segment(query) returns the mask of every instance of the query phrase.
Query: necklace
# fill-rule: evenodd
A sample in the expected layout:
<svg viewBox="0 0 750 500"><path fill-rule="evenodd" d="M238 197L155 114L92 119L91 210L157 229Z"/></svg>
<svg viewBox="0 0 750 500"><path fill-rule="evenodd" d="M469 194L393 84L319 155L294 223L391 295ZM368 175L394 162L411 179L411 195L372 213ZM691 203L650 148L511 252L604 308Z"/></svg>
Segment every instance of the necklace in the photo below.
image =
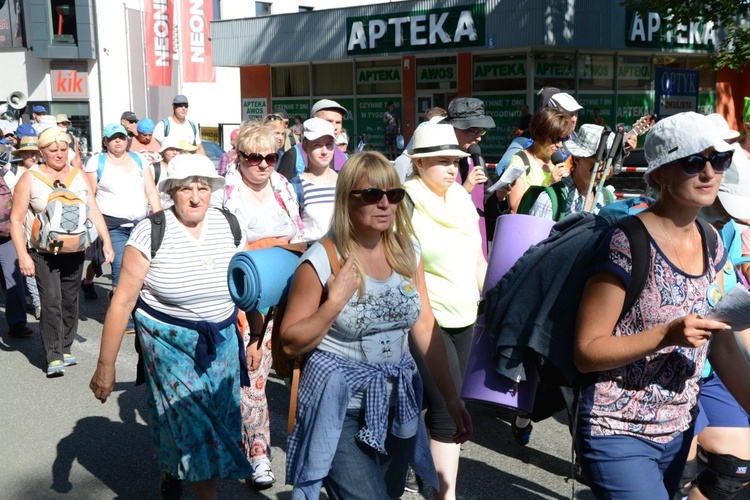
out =
<svg viewBox="0 0 750 500"><path fill-rule="evenodd" d="M693 255L689 268L685 267L682 262L679 254L669 234L666 230L662 223L660 218L654 214L657 221L663 232L667 238L674 251L680 265L680 268L688 274L693 274L692 271L698 251L698 247L695 244L695 228L691 232L691 241L695 249Z"/></svg>

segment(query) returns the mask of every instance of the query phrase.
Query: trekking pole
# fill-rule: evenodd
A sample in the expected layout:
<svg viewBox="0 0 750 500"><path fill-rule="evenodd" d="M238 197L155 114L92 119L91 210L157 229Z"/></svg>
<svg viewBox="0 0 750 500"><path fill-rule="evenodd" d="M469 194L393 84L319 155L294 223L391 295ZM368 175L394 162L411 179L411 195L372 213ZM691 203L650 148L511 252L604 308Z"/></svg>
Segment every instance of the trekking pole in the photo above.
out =
<svg viewBox="0 0 750 500"><path fill-rule="evenodd" d="M606 146L607 142L608 134L602 134L596 152L594 165L592 169L590 180L586 196L584 199L584 211L587 204L589 197L593 194L593 189L596 183L596 174L599 168L599 166L602 162L606 151Z"/></svg>
<svg viewBox="0 0 750 500"><path fill-rule="evenodd" d="M624 133L622 128L619 128L615 134L613 142L606 159L605 166L598 184L594 200L592 204L592 211L598 202L603 198L602 191L610 169L614 160L619 153L623 143Z"/></svg>

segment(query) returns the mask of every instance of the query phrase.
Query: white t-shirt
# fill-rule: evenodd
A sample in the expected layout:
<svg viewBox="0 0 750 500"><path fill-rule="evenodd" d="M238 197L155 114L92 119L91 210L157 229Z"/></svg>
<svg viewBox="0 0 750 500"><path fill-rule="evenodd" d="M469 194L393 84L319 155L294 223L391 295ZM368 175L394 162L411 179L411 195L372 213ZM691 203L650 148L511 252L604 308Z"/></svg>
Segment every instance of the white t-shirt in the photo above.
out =
<svg viewBox="0 0 750 500"><path fill-rule="evenodd" d="M97 173L99 165L100 155L105 155L105 165L98 183L96 194L96 200L100 210L105 215L135 221L139 221L148 215L148 203L145 193L145 189L143 169L147 166L146 160L140 156L141 166L134 160L126 166L118 166L111 164L105 151L91 157L87 162L84 170L88 173Z"/></svg>
<svg viewBox="0 0 750 500"><path fill-rule="evenodd" d="M166 222L164 238L155 257L151 261L151 222L147 219L138 224L132 232L127 244L139 250L151 262L140 296L148 305L161 312L183 320L217 322L227 318L235 307L230 295L227 280L228 265L234 254L244 246L244 240L235 248L231 229L224 215L218 210L210 208L206 213L200 237L196 240L177 219L172 210L165 210Z"/></svg>
<svg viewBox="0 0 750 500"><path fill-rule="evenodd" d="M201 145L200 131L197 124L195 122L195 132L194 132L189 120L187 118L182 124L178 123L174 120L173 116L169 116L168 119L170 124L169 137L175 138L179 141L184 140L190 144ZM163 120L162 120L155 124L155 128L153 134L153 138L162 143L165 137L164 124Z"/></svg>

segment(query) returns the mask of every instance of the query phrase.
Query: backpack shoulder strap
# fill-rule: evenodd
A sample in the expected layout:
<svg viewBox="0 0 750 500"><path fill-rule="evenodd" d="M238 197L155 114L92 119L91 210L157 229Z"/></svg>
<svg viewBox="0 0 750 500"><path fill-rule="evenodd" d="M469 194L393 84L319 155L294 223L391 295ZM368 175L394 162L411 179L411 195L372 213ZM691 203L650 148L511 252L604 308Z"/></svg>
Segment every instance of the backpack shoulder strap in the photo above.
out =
<svg viewBox="0 0 750 500"><path fill-rule="evenodd" d="M164 137L166 137L168 136L170 131L170 127L169 118L167 117L162 120L162 122L164 125Z"/></svg>
<svg viewBox="0 0 750 500"><path fill-rule="evenodd" d="M331 266L332 274L335 276L340 270L340 266L338 254L335 247L334 243L330 237L324 237L319 240L325 249Z"/></svg>
<svg viewBox="0 0 750 500"><path fill-rule="evenodd" d="M197 128L194 122L193 122L189 120L188 121L192 129L194 136L192 144L193 146L197 145L197 134L198 136Z"/></svg>
<svg viewBox="0 0 750 500"><path fill-rule="evenodd" d="M154 170L154 180L155 184L158 184L160 178L161 170L161 161L157 161L152 163Z"/></svg>
<svg viewBox="0 0 750 500"><path fill-rule="evenodd" d="M697 219L697 220L702 229L706 239L706 243L708 248L711 266L716 255L717 238L712 226L706 221L700 218Z"/></svg>
<svg viewBox="0 0 750 500"><path fill-rule="evenodd" d="M239 247L242 241L242 231L238 220L236 216L232 213L225 207L218 207L217 209L223 214L227 221L229 225L234 239L234 243L235 247Z"/></svg>
<svg viewBox="0 0 750 500"><path fill-rule="evenodd" d="M143 166L140 155L134 152L130 151L128 151L128 152L138 166L140 170L143 170Z"/></svg>
<svg viewBox="0 0 750 500"><path fill-rule="evenodd" d="M29 174L37 178L49 186L50 188L55 189L54 182L45 175L38 171L35 171L30 169L29 171L28 169Z"/></svg>
<svg viewBox="0 0 750 500"><path fill-rule="evenodd" d="M528 157L524 150L522 150L514 155L520 157L526 167L529 168L530 166L530 162Z"/></svg>
<svg viewBox="0 0 750 500"><path fill-rule="evenodd" d="M98 153L97 183L98 182L100 182L106 165L106 153L104 152Z"/></svg>
<svg viewBox="0 0 750 500"><path fill-rule="evenodd" d="M163 210L160 210L149 215L148 218L151 222L151 259L153 260L163 240L165 232L166 220L165 214Z"/></svg>
<svg viewBox="0 0 750 500"><path fill-rule="evenodd" d="M624 305L620 315L620 319L633 305L638 298L645 287L649 274L649 270L651 261L650 256L650 246L648 233L641 219L635 216L629 216L619 221L615 225L623 230L628 238L631 251L631 260L632 264L630 285L627 289Z"/></svg>
<svg viewBox="0 0 750 500"><path fill-rule="evenodd" d="M66 188L70 188L76 177L80 171L80 169L76 167L71 167L71 171L67 177L64 183Z"/></svg>
<svg viewBox="0 0 750 500"><path fill-rule="evenodd" d="M546 187L544 191L546 192L552 201L552 213L554 221L558 221L566 216L566 203L567 205L566 190L562 182L558 182Z"/></svg>

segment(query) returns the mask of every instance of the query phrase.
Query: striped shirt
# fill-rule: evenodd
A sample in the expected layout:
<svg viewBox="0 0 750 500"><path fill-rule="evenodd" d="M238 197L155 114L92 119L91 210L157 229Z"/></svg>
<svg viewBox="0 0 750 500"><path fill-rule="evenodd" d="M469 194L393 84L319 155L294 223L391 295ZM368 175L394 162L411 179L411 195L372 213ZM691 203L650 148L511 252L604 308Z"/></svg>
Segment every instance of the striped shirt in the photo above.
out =
<svg viewBox="0 0 750 500"><path fill-rule="evenodd" d="M127 244L139 250L151 263L139 296L150 306L159 311L183 320L219 322L231 314L235 306L228 291L227 272L229 262L238 249L234 245L233 235L226 219L219 210L209 209L203 222L202 233L198 239L194 238L176 218L172 210L165 210L166 219L165 236L156 255L151 261L151 222L147 219L140 222L132 232Z"/></svg>
<svg viewBox="0 0 750 500"><path fill-rule="evenodd" d="M300 210L303 226L301 241L312 241L317 240L324 236L328 231L331 225L334 208L334 203L335 185L324 185L316 184L301 176L299 176L290 181L294 184L299 196Z"/></svg>

